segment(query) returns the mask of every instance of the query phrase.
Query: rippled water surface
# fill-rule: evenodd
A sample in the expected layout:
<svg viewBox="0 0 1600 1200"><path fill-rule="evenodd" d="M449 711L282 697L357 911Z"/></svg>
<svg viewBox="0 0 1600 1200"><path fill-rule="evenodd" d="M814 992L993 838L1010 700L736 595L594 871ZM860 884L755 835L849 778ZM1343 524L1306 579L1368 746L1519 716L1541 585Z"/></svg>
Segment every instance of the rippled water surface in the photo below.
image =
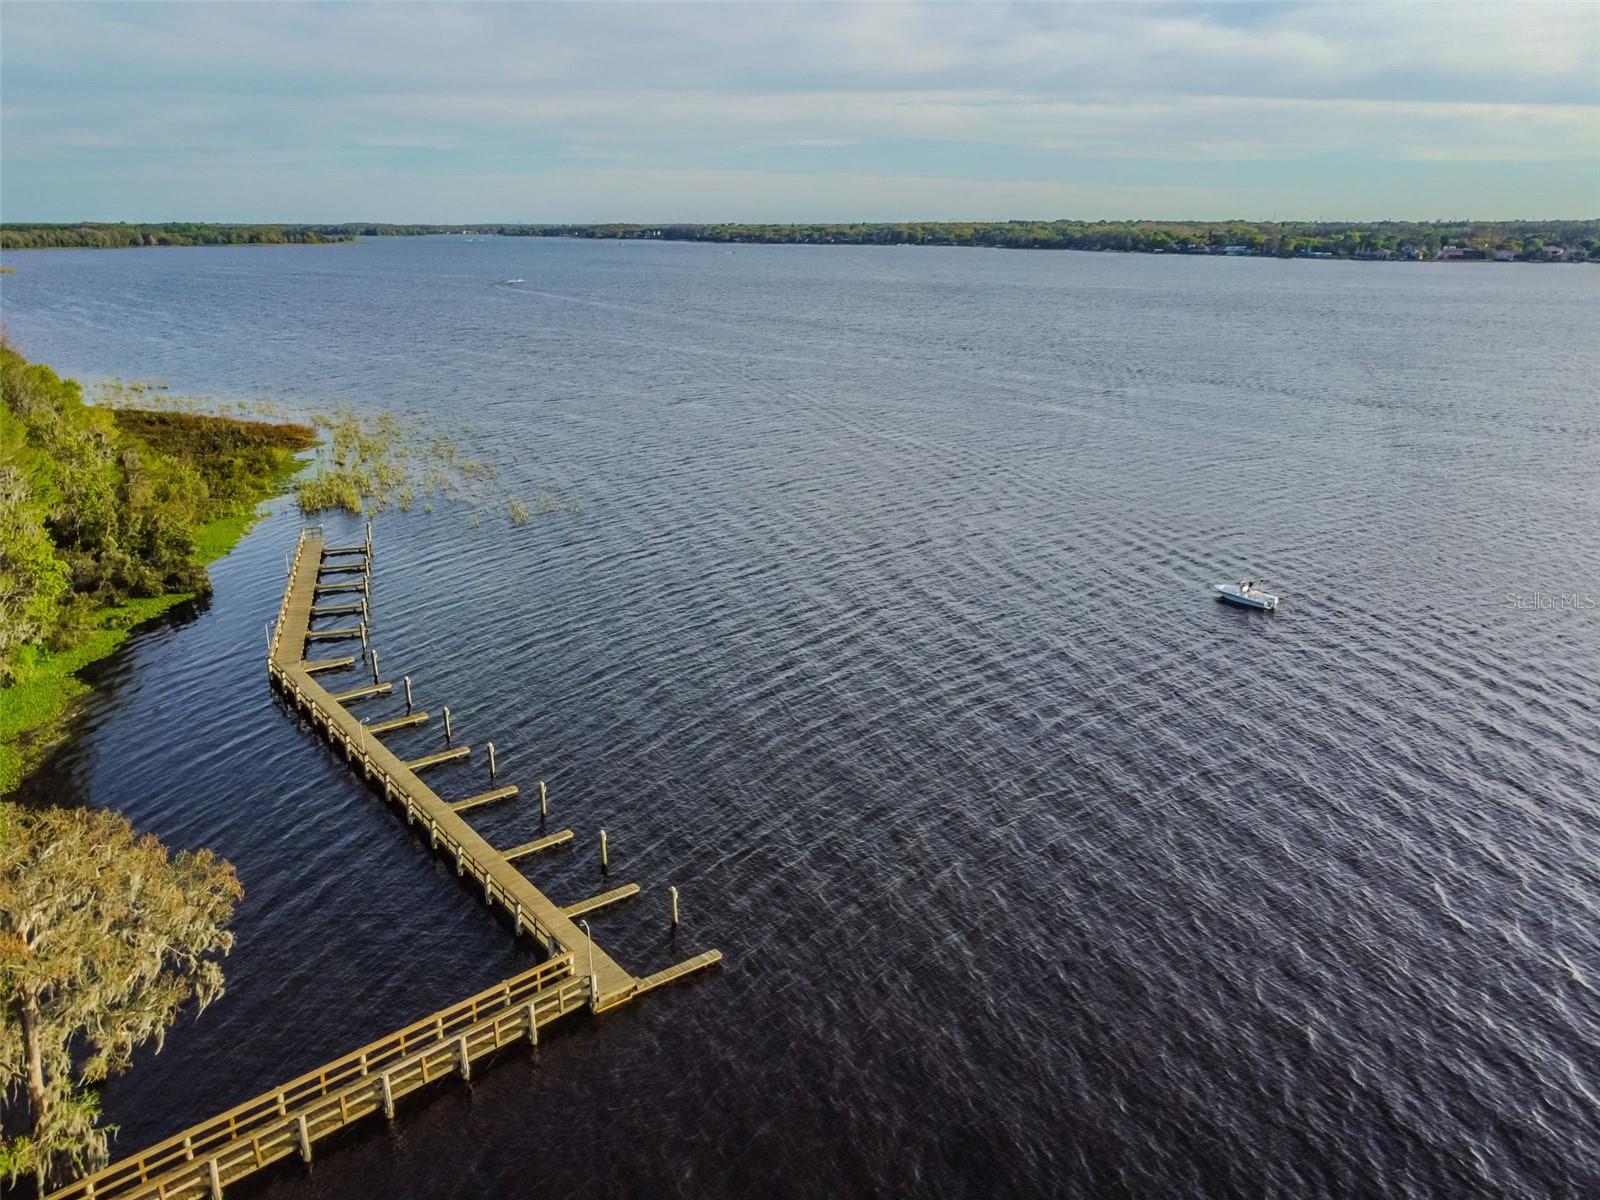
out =
<svg viewBox="0 0 1600 1200"><path fill-rule="evenodd" d="M373 621L387 674L411 673L423 708L449 704L467 741L494 740L511 780L545 780L577 847L530 863L533 881L562 903L601 889L594 839L610 831L613 882L638 880L644 896L592 920L601 942L636 974L717 945L727 969L503 1056L468 1087L453 1083L249 1188L266 1196L1600 1196L1600 731L1600 268L1320 263L931 249L739 247L447 238L336 246L15 254L2 287L9 334L31 355L82 375L166 380L177 391L400 411L436 424L526 499L543 486L585 508L517 526L457 503L377 518ZM532 955L268 693L262 656L298 517L281 505L215 572L216 594L101 664L80 737L40 781L56 797L118 807L174 844L216 846L247 885L226 997L106 1091L127 1152L520 969ZM1251 573L1287 597L1272 616L1218 606L1209 585ZM473 816L499 845L533 837L538 812L525 801ZM482 760L437 772L447 795L482 788ZM686 922L673 942L663 896L680 886ZM392 739L419 754L442 736L430 727Z"/></svg>

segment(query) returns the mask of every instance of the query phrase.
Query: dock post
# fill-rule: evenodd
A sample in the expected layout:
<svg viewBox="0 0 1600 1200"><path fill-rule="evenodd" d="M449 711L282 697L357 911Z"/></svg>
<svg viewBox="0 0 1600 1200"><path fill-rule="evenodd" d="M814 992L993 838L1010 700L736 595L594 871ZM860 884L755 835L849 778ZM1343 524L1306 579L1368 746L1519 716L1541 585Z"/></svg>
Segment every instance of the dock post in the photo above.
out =
<svg viewBox="0 0 1600 1200"><path fill-rule="evenodd" d="M372 523L370 520L366 522L365 541L365 546L369 558L373 542L372 535Z"/></svg>
<svg viewBox="0 0 1600 1200"><path fill-rule="evenodd" d="M677 886L671 886L669 890L671 902L672 924L675 928L680 924L679 901L679 892Z"/></svg>
<svg viewBox="0 0 1600 1200"><path fill-rule="evenodd" d="M545 782L541 780L539 784L540 794L540 799L541 819L547 817L548 811L548 807L546 786Z"/></svg>
<svg viewBox="0 0 1600 1200"><path fill-rule="evenodd" d="M412 682L409 676L405 676L403 679L406 703L407 716L412 712L413 705Z"/></svg>
<svg viewBox="0 0 1600 1200"><path fill-rule="evenodd" d="M380 1076L383 1099L383 1110L386 1118L392 1121L395 1115L394 1101L390 1076L386 1073Z"/></svg>
<svg viewBox="0 0 1600 1200"><path fill-rule="evenodd" d="M452 738L451 715L449 707L446 705L443 709L443 720L447 746L451 743Z"/></svg>
<svg viewBox="0 0 1600 1200"><path fill-rule="evenodd" d="M364 594L360 600L362 616L362 620L364 623L370 620L370 616L367 602L367 598Z"/></svg>
<svg viewBox="0 0 1600 1200"><path fill-rule="evenodd" d="M600 859L602 870L606 870L608 866L608 847L607 832L603 827L600 831Z"/></svg>
<svg viewBox="0 0 1600 1200"><path fill-rule="evenodd" d="M587 921L580 918L578 923L584 934L588 945L590 1006L592 1012L598 1009L598 982L594 967L594 947L593 936Z"/></svg>
<svg viewBox="0 0 1600 1200"><path fill-rule="evenodd" d="M359 628L363 648L366 650L369 646L367 625L365 621L361 621Z"/></svg>
<svg viewBox="0 0 1600 1200"><path fill-rule="evenodd" d="M460 1070L464 1080L470 1081L470 1059L469 1055L467 1038L464 1033L457 1040Z"/></svg>
<svg viewBox="0 0 1600 1200"><path fill-rule="evenodd" d="M495 750L494 744L488 741L487 746L489 771L491 782L496 776L497 772Z"/></svg>
<svg viewBox="0 0 1600 1200"><path fill-rule="evenodd" d="M312 1160L312 1151L306 1117L303 1113L296 1117L296 1129L300 1155L303 1161L309 1164Z"/></svg>
<svg viewBox="0 0 1600 1200"><path fill-rule="evenodd" d="M536 1007L534 1003L528 1003L527 1009L529 1038L532 1046L537 1048L539 1042L538 1031L538 1025L536 1015Z"/></svg>
<svg viewBox="0 0 1600 1200"><path fill-rule="evenodd" d="M378 653L374 648L370 650L370 656L373 679L375 685L380 682L379 673L379 664ZM365 630L365 624L362 629Z"/></svg>
<svg viewBox="0 0 1600 1200"><path fill-rule="evenodd" d="M217 1160L214 1156L207 1163L207 1169L210 1192L212 1200L223 1200L223 1194Z"/></svg>

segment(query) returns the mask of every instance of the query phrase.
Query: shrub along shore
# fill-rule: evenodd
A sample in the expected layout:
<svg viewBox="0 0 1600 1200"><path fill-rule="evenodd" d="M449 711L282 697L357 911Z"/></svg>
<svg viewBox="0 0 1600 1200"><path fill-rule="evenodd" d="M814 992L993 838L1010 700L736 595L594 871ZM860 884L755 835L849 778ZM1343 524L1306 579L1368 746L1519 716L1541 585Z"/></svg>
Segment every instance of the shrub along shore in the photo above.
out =
<svg viewBox="0 0 1600 1200"><path fill-rule="evenodd" d="M311 427L181 413L99 407L85 404L79 387L0 342L0 795L11 792L61 738L72 701L88 689L75 672L114 651L136 626L211 590L205 565L227 553L252 524L261 501L283 490L300 463L296 455L317 441Z"/></svg>

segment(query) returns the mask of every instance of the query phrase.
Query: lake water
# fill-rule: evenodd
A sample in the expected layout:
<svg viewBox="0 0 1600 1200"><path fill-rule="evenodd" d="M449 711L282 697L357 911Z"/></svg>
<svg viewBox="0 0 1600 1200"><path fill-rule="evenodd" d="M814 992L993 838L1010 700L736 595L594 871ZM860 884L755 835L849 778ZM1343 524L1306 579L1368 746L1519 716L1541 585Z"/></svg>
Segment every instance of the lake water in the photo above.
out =
<svg viewBox="0 0 1600 1200"><path fill-rule="evenodd" d="M600 890L598 830L612 839L611 881L643 884L642 898L592 919L601 944L638 975L716 945L726 970L561 1033L409 1103L391 1130L379 1122L249 1186L255 1196L990 1196L1572 1197L1600 1195L1600 439L1600 268L1266 261L952 249L764 247L429 237L341 246L13 253L2 315L26 354L80 375L164 380L176 391L394 411L423 420L499 466L503 490L530 500L541 486L584 507L513 527L498 508L455 503L377 517L373 610L385 675L412 674L420 707L452 706L459 737L497 743L503 778L551 786L553 827L577 830L576 848L527 863L533 882L563 904ZM217 847L246 884L225 997L105 1091L126 1153L513 973L533 957L268 691L262 653L299 517L282 504L214 573L212 601L142 634L100 668L78 737L35 785L57 800L115 806L174 845ZM1276 615L1219 606L1210 584L1251 574L1286 596ZM535 836L538 809L524 800L472 818L497 845ZM482 761L439 769L434 786L452 796L484 786ZM442 738L428 727L390 739L417 754ZM673 941L666 886L682 889L685 923Z"/></svg>

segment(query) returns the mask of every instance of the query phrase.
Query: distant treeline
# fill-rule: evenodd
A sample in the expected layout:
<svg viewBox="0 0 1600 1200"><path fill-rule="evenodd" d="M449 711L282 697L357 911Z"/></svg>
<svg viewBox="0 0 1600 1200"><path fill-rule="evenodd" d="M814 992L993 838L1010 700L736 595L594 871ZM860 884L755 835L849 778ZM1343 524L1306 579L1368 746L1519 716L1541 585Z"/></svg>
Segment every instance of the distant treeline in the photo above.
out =
<svg viewBox="0 0 1600 1200"><path fill-rule="evenodd" d="M1100 250L1145 252L1234 253L1277 256L1324 255L1336 257L1432 257L1449 245L1484 252L1508 251L1536 257L1547 247L1567 247L1600 256L1600 220L1417 223L1409 222L1090 222L1058 221L952 222L763 225L717 224L466 227L468 232L599 238L647 238L728 243L848 244L978 246L1001 248Z"/></svg>
<svg viewBox="0 0 1600 1200"><path fill-rule="evenodd" d="M1452 246L1472 257L1600 258L1600 219L1535 221L1347 222L1028 221L823 224L503 224L443 225L360 223L290 226L196 225L0 225L0 247L177 245L347 241L358 236L413 236L452 233L479 235L668 240L731 243L927 245L1188 253L1228 253L1285 257L1304 256L1351 258L1434 257Z"/></svg>
<svg viewBox="0 0 1600 1200"><path fill-rule="evenodd" d="M6 223L0 226L0 249L63 248L118 248L142 246L244 245L257 244L322 243L353 240L354 233L330 227L180 223L142 225L88 223L60 224Z"/></svg>

